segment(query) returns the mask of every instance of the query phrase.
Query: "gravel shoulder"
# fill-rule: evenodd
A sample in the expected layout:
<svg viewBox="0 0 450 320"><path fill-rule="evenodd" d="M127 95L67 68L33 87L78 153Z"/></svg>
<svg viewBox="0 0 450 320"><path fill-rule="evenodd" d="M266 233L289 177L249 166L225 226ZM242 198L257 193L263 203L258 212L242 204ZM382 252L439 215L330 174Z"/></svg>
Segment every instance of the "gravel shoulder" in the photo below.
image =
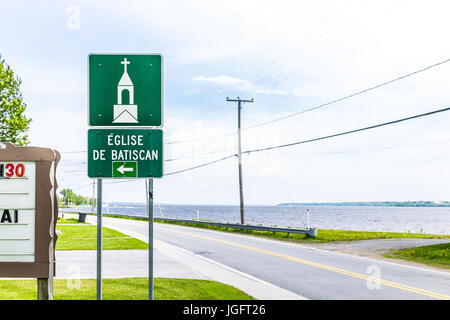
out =
<svg viewBox="0 0 450 320"><path fill-rule="evenodd" d="M302 243L302 245L309 246L319 249L344 253L358 256L371 258L424 268L427 269L436 270L450 273L450 269L439 268L428 265L400 259L387 258L382 254L395 250L411 248L416 247L450 242L450 239L379 239L375 240L368 240L344 242L320 243Z"/></svg>

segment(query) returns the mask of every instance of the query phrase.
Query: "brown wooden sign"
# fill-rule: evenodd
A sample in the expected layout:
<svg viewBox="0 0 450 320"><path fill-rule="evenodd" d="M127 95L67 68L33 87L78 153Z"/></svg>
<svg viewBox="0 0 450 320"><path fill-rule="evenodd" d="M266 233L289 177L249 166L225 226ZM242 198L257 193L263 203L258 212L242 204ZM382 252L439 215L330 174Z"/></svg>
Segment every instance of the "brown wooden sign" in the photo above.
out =
<svg viewBox="0 0 450 320"><path fill-rule="evenodd" d="M58 214L58 208L56 196L57 185L56 180L56 168L60 159L60 155L58 151L47 148L31 147L20 147L10 143L5 143L3 148L0 148L0 277L13 277L51 279L55 272L55 254L54 250L57 237L55 231Z"/></svg>

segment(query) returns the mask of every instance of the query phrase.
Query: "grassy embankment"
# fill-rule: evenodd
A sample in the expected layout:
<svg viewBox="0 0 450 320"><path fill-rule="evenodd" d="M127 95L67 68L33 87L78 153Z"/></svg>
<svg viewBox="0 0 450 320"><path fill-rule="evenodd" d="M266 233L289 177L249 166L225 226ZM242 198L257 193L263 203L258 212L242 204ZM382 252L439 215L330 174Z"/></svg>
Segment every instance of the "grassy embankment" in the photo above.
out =
<svg viewBox="0 0 450 320"><path fill-rule="evenodd" d="M97 227L85 223L81 223L76 225L66 225L70 222L65 221L59 226L59 220L56 229L62 232L58 235L58 239L56 243L56 250L95 250L97 247ZM103 228L103 249L108 250L144 249L148 249L148 245L144 242L114 230L107 228Z"/></svg>
<svg viewBox="0 0 450 320"><path fill-rule="evenodd" d="M219 282L203 280L154 278L154 290L155 298L159 300L252 300L252 297L233 287ZM96 250L96 236L97 228L87 223L78 223L76 218L58 218L57 230L61 231L57 240L56 250ZM144 300L148 298L148 278L127 278L125 279L103 279L103 300ZM55 280L54 287L54 300L96 300L96 279L86 280ZM36 282L32 280L5 280L0 282L0 300L8 299L31 300L36 299ZM111 250L138 249L148 249L148 244L119 232L108 228L103 228L103 249Z"/></svg>
<svg viewBox="0 0 450 320"><path fill-rule="evenodd" d="M79 220L75 218L74 218L58 218L57 224L85 224L77 221Z"/></svg>
<svg viewBox="0 0 450 320"><path fill-rule="evenodd" d="M361 240L384 239L418 238L425 239L441 239L448 238L450 241L450 235L437 235L425 234L403 233L381 232L358 231L334 230L318 229L318 235L315 237L311 237L305 234L298 234L278 233L267 231L244 230L233 228L220 227L191 223L183 223L171 221L163 221L156 218L155 222L181 225L230 232L264 237L274 239L285 240L295 242L314 242L323 243L337 241L356 241Z"/></svg>
<svg viewBox="0 0 450 320"><path fill-rule="evenodd" d="M156 300L253 300L252 297L233 287L217 282L204 280L154 278L154 296ZM103 300L144 300L148 299L148 278L128 278L126 279L103 279ZM87 280L55 280L54 285L54 300L96 300L96 279L89 279ZM36 280L0 280L0 300L35 300L37 296Z"/></svg>
<svg viewBox="0 0 450 320"><path fill-rule="evenodd" d="M444 243L442 244L430 245L392 251L383 255L389 258L393 258L404 259L410 261L427 264L432 266L450 269L450 243Z"/></svg>

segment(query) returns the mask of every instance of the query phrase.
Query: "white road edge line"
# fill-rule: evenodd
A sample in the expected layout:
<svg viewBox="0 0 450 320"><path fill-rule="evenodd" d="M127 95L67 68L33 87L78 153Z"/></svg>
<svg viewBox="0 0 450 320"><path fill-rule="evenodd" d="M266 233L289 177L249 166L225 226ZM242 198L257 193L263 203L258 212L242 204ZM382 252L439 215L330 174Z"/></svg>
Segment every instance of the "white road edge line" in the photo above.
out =
<svg viewBox="0 0 450 320"><path fill-rule="evenodd" d="M197 260L196 262L189 265L192 269L198 266L198 259L203 260L208 264L212 264L220 268L217 270L211 270L210 266L202 270L196 270L212 280L216 280L233 286L243 291L259 300L306 300L308 299L290 291L267 282L263 280L250 275L215 261L199 255L197 255L185 249L172 245L160 240L155 240L155 247L164 248L163 250L164 254L173 249L177 251L181 251ZM179 260L178 262L182 263L184 262Z"/></svg>
<svg viewBox="0 0 450 320"><path fill-rule="evenodd" d="M367 260L374 262L386 264L394 265L398 267L402 267L419 270L420 271L426 271L441 274L449 277L449 272L432 269L405 264L388 261L369 257L354 255L337 251L333 251L329 250L312 247L305 244L300 244L282 241L281 240L273 239L274 240L268 239L260 238L256 236L250 236L254 239L258 241L270 243L271 241L275 241L284 245L295 247L300 247L325 253L329 253L339 255ZM225 233L231 237L242 238L248 237L248 235L243 235L230 233L225 231L215 230L185 226L173 225L169 224L157 223L162 226L172 226L182 228L186 228L198 230L201 230L208 233L212 233L216 232ZM122 219L126 222L130 222L130 224L138 224L143 222L147 223L146 221L142 221ZM96 220L92 220L92 224L96 224ZM121 219L119 218L110 218L113 219Z"/></svg>
<svg viewBox="0 0 450 320"><path fill-rule="evenodd" d="M368 260L375 262L389 264L401 267L405 267L419 270L433 272L443 274L449 277L449 272L431 269L415 266L393 262L369 257L354 255L337 251L334 251L312 247L311 247L306 244L300 244L282 241L283 240L272 239L274 240L268 239L260 238L256 236L235 234L224 231L216 230L211 230L186 226L173 225L167 224L159 224L166 226L168 225L182 228L185 227L187 228L201 230L209 233L220 232L228 234L233 237L242 238L249 237L249 236L258 241L270 243L272 241L276 241L276 242L284 245L296 247L300 247L317 251L321 252L347 256L348 257L358 258Z"/></svg>
<svg viewBox="0 0 450 320"><path fill-rule="evenodd" d="M211 279L234 286L259 300L308 300L306 298L283 288L277 286L255 277L220 263L196 254L163 241L155 239L155 249L160 251L164 254L182 264L188 265L191 268ZM149 242L148 236L143 235L115 225L110 225L107 221L103 221L103 225L129 235L147 243ZM180 253L191 256L194 260L198 259L197 261L188 264L189 261L177 258ZM204 260L203 270L199 270L199 260ZM205 264L205 263L216 266L215 270Z"/></svg>

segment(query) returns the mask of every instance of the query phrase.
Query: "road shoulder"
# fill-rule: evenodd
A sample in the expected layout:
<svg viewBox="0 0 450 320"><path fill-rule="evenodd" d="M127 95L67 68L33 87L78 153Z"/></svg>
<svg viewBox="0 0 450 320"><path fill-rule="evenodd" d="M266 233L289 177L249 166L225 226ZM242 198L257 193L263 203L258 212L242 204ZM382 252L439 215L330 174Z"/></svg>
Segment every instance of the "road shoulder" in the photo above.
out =
<svg viewBox="0 0 450 320"><path fill-rule="evenodd" d="M183 266L196 271L207 279L221 282L232 286L259 300L306 300L306 298L294 293L234 269L224 265L175 246L159 240L155 240L155 250L177 263L180 267L180 272L183 272ZM118 227L114 225L108 224L108 219L114 218L103 218L103 224L104 226L118 231L148 243L148 236L134 232L122 227ZM134 221L137 223L143 223L147 224L146 222ZM94 220L89 222L95 223Z"/></svg>
<svg viewBox="0 0 450 320"><path fill-rule="evenodd" d="M342 253L356 256L369 258L394 263L420 268L437 271L450 273L450 269L436 267L412 261L410 261L398 258L389 258L384 256L385 253L389 253L390 251L417 247L422 246L444 243L448 243L450 239L379 239L375 240L368 240L345 242L317 243L303 243L300 245L312 247L318 249Z"/></svg>

